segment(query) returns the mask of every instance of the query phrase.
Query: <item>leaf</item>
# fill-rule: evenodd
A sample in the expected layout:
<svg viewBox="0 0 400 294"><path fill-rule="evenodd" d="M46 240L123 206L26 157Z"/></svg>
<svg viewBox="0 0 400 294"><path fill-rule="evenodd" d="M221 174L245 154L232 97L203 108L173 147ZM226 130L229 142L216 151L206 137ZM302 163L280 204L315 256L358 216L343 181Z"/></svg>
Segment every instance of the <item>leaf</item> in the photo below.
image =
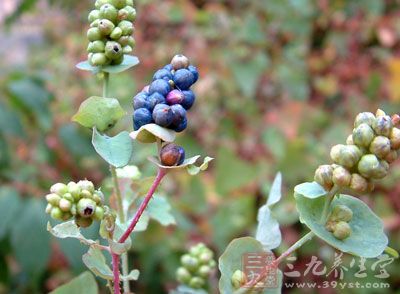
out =
<svg viewBox="0 0 400 294"><path fill-rule="evenodd" d="M256 239L263 245L264 249L271 250L277 248L280 244L282 240L281 232L280 230L278 221L271 215L271 211L267 205L264 205L259 209L257 218L258 224L256 234Z"/></svg>
<svg viewBox="0 0 400 294"><path fill-rule="evenodd" d="M25 133L22 126L21 122L17 114L12 110L4 103L0 101L0 132L1 132L7 135L11 135L20 137L24 137Z"/></svg>
<svg viewBox="0 0 400 294"><path fill-rule="evenodd" d="M126 252L131 248L132 244L131 240L129 237L124 243L120 243L116 241L112 240L109 240L110 247L113 253L120 255Z"/></svg>
<svg viewBox="0 0 400 294"><path fill-rule="evenodd" d="M153 143L157 141L157 138L165 142L172 142L174 141L176 137L176 133L172 130L165 128L159 126L159 125L152 123L154 124L147 124L143 126L138 130L130 133L131 138L138 141L142 143Z"/></svg>
<svg viewBox="0 0 400 294"><path fill-rule="evenodd" d="M273 182L269 195L266 205L270 207L271 206L275 204L280 201L282 194L281 196L282 177L281 173L279 172L278 172Z"/></svg>
<svg viewBox="0 0 400 294"><path fill-rule="evenodd" d="M73 238L77 239L81 242L89 246L98 244L97 242L93 240L87 239L82 235L79 228L76 224L74 220L69 221L61 223L52 228L49 222L47 224L47 231L48 231L54 236L61 239L69 238Z"/></svg>
<svg viewBox="0 0 400 294"><path fill-rule="evenodd" d="M114 166L118 168L126 166L129 162L131 158L133 150L133 145L128 132L124 131L120 133L114 137L107 137L109 136L99 134L94 127L93 132L92 143L96 151L105 161Z"/></svg>
<svg viewBox="0 0 400 294"><path fill-rule="evenodd" d="M187 166L187 170L190 175L197 175L200 171L204 171L208 168L209 162L210 162L215 159L214 158L207 156L204 160L202 164L199 166L193 165L189 165Z"/></svg>
<svg viewBox="0 0 400 294"><path fill-rule="evenodd" d="M150 217L151 218L157 220L161 225L165 226L177 224L175 219L171 212L171 206L167 199L158 195L155 195L151 201L149 203L147 209L146 209Z"/></svg>
<svg viewBox="0 0 400 294"><path fill-rule="evenodd" d="M0 190L0 213L1 217L0 226L0 240L6 235L11 228L12 228L15 216L21 209L22 204L21 202L21 198L19 194L15 189L8 187L2 187Z"/></svg>
<svg viewBox="0 0 400 294"><path fill-rule="evenodd" d="M84 132L84 130L73 123L67 123L69 124L64 124L60 127L58 131L58 135L63 145L67 150L72 155L76 158L81 158L85 157L85 159L90 156L94 156L96 152L94 152L91 144Z"/></svg>
<svg viewBox="0 0 400 294"><path fill-rule="evenodd" d="M184 161L181 165L175 166L166 166L162 165L158 159L154 157L149 157L148 159L159 167L165 169L170 169L174 170L186 168L188 173L191 175L196 175L201 171L207 170L209 162L210 162L215 158L213 158L206 156L203 162L199 167L195 165L196 161L200 158L200 155L197 155L184 160Z"/></svg>
<svg viewBox="0 0 400 294"><path fill-rule="evenodd" d="M77 277L73 279L69 282L59 287L50 293L51 294L72 294L70 293L77 294L96 294L100 291L98 291L98 286L95 279L91 273L87 271L81 274Z"/></svg>
<svg viewBox="0 0 400 294"><path fill-rule="evenodd" d="M83 101L79 108L78 112L72 117L72 121L74 121L80 124L85 127L90 128L96 127L96 129L102 132L112 128L117 122L121 118L125 115L125 111L123 109L120 105L118 100L114 98L108 98L93 96Z"/></svg>
<svg viewBox="0 0 400 294"><path fill-rule="evenodd" d="M176 288L178 289L172 290L168 293L171 294L207 294L208 292L202 289L194 289L189 287L189 286L184 285L180 285Z"/></svg>
<svg viewBox="0 0 400 294"><path fill-rule="evenodd" d="M386 253L397 259L399 258L399 253L394 249L388 246L387 246L384 251Z"/></svg>
<svg viewBox="0 0 400 294"><path fill-rule="evenodd" d="M312 199L317 198L323 196L325 196L327 193L324 188L317 183L315 182L306 182L296 186L294 189L295 193L295 195L298 194L304 197L306 197Z"/></svg>
<svg viewBox="0 0 400 294"><path fill-rule="evenodd" d="M87 253L85 253L82 257L82 259L84 263L95 275L103 278L108 280L112 280L113 279L113 275L112 271L108 265L106 264L106 260L103 254L100 249L96 248L90 247Z"/></svg>
<svg viewBox="0 0 400 294"><path fill-rule="evenodd" d="M129 165L121 168L117 168L116 171L117 177L121 179L127 179L136 180L140 179L141 175L141 173L138 167L134 165Z"/></svg>
<svg viewBox="0 0 400 294"><path fill-rule="evenodd" d="M128 280L138 280L140 274L139 270L135 269L133 270L131 270L129 274L127 276L121 275L121 279L122 281L126 280L130 281Z"/></svg>
<svg viewBox="0 0 400 294"><path fill-rule="evenodd" d="M358 256L368 258L373 258L379 256L385 249L388 243L388 239L384 233L382 220L372 212L370 208L362 201L354 197L347 195L341 195L333 200L331 204L331 209L337 205L344 205L350 208L353 212L353 217L349 223L352 231L351 235L347 238L343 240L336 239L331 232L327 231L324 225L320 222L325 200L324 197L313 199L304 197L299 194L295 194L296 203L300 216L300 221L306 225L316 235L332 246L342 251Z"/></svg>
<svg viewBox="0 0 400 294"><path fill-rule="evenodd" d="M108 65L99 67L90 65L90 64L87 60L79 63L76 66L78 69L86 71L90 71L95 74L101 72L101 71L109 73L113 73L113 74L122 72L138 64L139 64L139 59L135 56L128 55L124 55L124 59L122 63L118 65Z"/></svg>

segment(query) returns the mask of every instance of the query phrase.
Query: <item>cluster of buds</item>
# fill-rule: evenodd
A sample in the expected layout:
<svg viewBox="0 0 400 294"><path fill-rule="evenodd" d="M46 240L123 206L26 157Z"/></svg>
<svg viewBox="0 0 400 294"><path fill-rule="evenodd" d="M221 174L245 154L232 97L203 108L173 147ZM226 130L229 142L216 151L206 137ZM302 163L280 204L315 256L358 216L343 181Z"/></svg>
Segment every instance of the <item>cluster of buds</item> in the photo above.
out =
<svg viewBox="0 0 400 294"><path fill-rule="evenodd" d="M335 184L338 188L349 189L359 194L372 191L374 187L373 181L384 178L388 173L389 169L389 164L393 162L397 159L400 146L400 129L394 126L398 123L398 116L394 115L392 118L379 109L375 114L368 112L359 113L355 119L353 133L346 139L346 145L342 144L333 146L330 153L331 158L335 164L327 165L321 165L316 169L314 180L329 191Z"/></svg>
<svg viewBox="0 0 400 294"><path fill-rule="evenodd" d="M214 258L213 252L202 243L200 243L192 247L191 247L188 254L184 254L181 258L181 267L177 268L176 274L177 280L181 283L190 287L194 289L200 289L206 287L206 280L209 276L212 271L216 266L216 261L212 258Z"/></svg>
<svg viewBox="0 0 400 294"><path fill-rule="evenodd" d="M111 64L119 64L123 62L124 54L128 54L132 52L135 45L135 41L132 35L134 28L132 23L136 17L136 11L133 7L133 0L97 0L95 4L95 9L90 12L88 19L90 23L90 27L87 33L87 37L90 42L87 48L89 63L94 66L101 66Z"/></svg>
<svg viewBox="0 0 400 294"><path fill-rule="evenodd" d="M341 240L345 239L351 235L351 229L349 223L353 217L353 213L351 209L344 205L338 205L333 208L331 213L328 218L326 223L325 228L334 235L337 239Z"/></svg>
<svg viewBox="0 0 400 294"><path fill-rule="evenodd" d="M93 183L87 180L84 180L77 183L73 182L67 184L59 183L54 184L50 189L50 194L46 195L47 204L46 211L53 219L64 221L68 220L74 217L77 225L81 227L87 227L91 225L94 219L95 220L99 221L103 219L104 213L104 196L102 192L95 189Z"/></svg>

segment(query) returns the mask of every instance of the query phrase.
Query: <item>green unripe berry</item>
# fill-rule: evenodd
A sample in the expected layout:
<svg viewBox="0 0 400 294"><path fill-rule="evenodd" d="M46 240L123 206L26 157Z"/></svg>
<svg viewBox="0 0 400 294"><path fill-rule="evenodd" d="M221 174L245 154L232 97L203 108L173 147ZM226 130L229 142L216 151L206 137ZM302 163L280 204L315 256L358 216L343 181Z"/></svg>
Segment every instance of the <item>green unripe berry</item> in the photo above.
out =
<svg viewBox="0 0 400 294"><path fill-rule="evenodd" d="M118 21L127 20L128 18L129 12L124 8L125 9L121 9L118 11L118 15L117 17Z"/></svg>
<svg viewBox="0 0 400 294"><path fill-rule="evenodd" d="M46 207L45 212L48 214L50 214L53 207L49 202Z"/></svg>
<svg viewBox="0 0 400 294"><path fill-rule="evenodd" d="M77 213L76 204L73 204L70 210L70 211L72 215L76 215Z"/></svg>
<svg viewBox="0 0 400 294"><path fill-rule="evenodd" d="M124 20L120 22L119 21L118 27L120 27L122 31L122 35L131 35L133 32L133 24L129 21Z"/></svg>
<svg viewBox="0 0 400 294"><path fill-rule="evenodd" d="M195 271L199 265L199 263L197 259L193 257L188 254L186 254L181 257L181 264L189 270L191 271Z"/></svg>
<svg viewBox="0 0 400 294"><path fill-rule="evenodd" d="M350 185L350 189L351 189L358 193L363 193L367 191L368 189L368 182L365 178L360 175L356 173L355 173L353 174L352 175Z"/></svg>
<svg viewBox="0 0 400 294"><path fill-rule="evenodd" d="M122 50L123 50L123 54L128 54L132 52L133 50L133 48L132 47L128 45L129 46L124 46Z"/></svg>
<svg viewBox="0 0 400 294"><path fill-rule="evenodd" d="M101 19L98 19L94 20L94 21L90 23L90 28L98 27L100 20Z"/></svg>
<svg viewBox="0 0 400 294"><path fill-rule="evenodd" d="M50 213L50 216L54 219L58 220L62 220L63 213L59 207L53 207Z"/></svg>
<svg viewBox="0 0 400 294"><path fill-rule="evenodd" d="M178 70L180 69L187 68L190 64L189 59L185 56L181 54L178 54L174 56L171 61L171 64L174 70Z"/></svg>
<svg viewBox="0 0 400 294"><path fill-rule="evenodd" d="M94 184L90 181L86 180L82 180L77 183L77 184L81 189L82 190L86 190L92 193L93 193L95 189Z"/></svg>
<svg viewBox="0 0 400 294"><path fill-rule="evenodd" d="M212 268L215 268L216 266L217 265L215 260L214 259L210 261L208 265Z"/></svg>
<svg viewBox="0 0 400 294"><path fill-rule="evenodd" d="M57 195L61 196L67 192L67 186L65 184L61 183L57 183L53 185L52 185L50 189L50 192L52 193L59 194Z"/></svg>
<svg viewBox="0 0 400 294"><path fill-rule="evenodd" d="M70 219L73 215L69 212L63 212L62 219L64 221L66 221Z"/></svg>
<svg viewBox="0 0 400 294"><path fill-rule="evenodd" d="M133 37L129 36L122 36L122 37L118 39L118 44L119 42L122 47L129 45L132 47L134 46L131 46L132 38L134 43L134 41ZM121 31L122 33L122 28Z"/></svg>
<svg viewBox="0 0 400 294"><path fill-rule="evenodd" d="M100 191L95 191L92 195L92 199L97 203L95 204L100 204L104 203L104 194Z"/></svg>
<svg viewBox="0 0 400 294"><path fill-rule="evenodd" d="M127 6L123 9L128 12L127 19L127 20L132 22L135 21L136 17L136 9L130 6Z"/></svg>
<svg viewBox="0 0 400 294"><path fill-rule="evenodd" d="M246 279L247 281L246 275L240 270L236 270L233 274L231 278L231 282L234 289L236 290L240 288L241 287L246 284Z"/></svg>
<svg viewBox="0 0 400 294"><path fill-rule="evenodd" d="M64 199L64 198L60 200L59 207L63 212L69 212L72 206L72 203L66 199Z"/></svg>
<svg viewBox="0 0 400 294"><path fill-rule="evenodd" d="M105 50L105 54L107 58L109 58L113 60L118 58L122 56L123 54L123 52L121 46L118 42L112 41L108 41L106 44Z"/></svg>
<svg viewBox="0 0 400 294"><path fill-rule="evenodd" d="M96 0L95 4L95 8L98 9L102 8L100 7L103 6L105 4L110 4L111 2L111 0Z"/></svg>
<svg viewBox="0 0 400 294"><path fill-rule="evenodd" d="M102 35L99 29L100 28L95 27L91 27L87 32L87 37L89 41L93 41L100 40L102 39Z"/></svg>
<svg viewBox="0 0 400 294"><path fill-rule="evenodd" d="M319 184L325 188L326 190L330 190L332 188L333 184L332 178L333 174L333 169L331 165L322 165L317 168L317 169L314 176L314 180Z"/></svg>
<svg viewBox="0 0 400 294"><path fill-rule="evenodd" d="M124 55L123 54L117 58L113 60L112 59L112 64L114 65L118 65L122 63L124 59Z"/></svg>
<svg viewBox="0 0 400 294"><path fill-rule="evenodd" d="M385 158L389 153L391 149L390 141L387 137L383 136L376 136L371 143L370 148L369 147L370 152L374 154L379 158Z"/></svg>
<svg viewBox="0 0 400 294"><path fill-rule="evenodd" d="M389 137L391 133L393 126L392 120L391 120L390 116L384 115L386 116L381 116L376 118L372 126L376 134L379 135L387 137Z"/></svg>
<svg viewBox="0 0 400 294"><path fill-rule="evenodd" d="M355 120L354 125L355 128L364 123L370 126L372 126L375 120L375 116L373 113L369 112L362 112L357 115Z"/></svg>
<svg viewBox="0 0 400 294"><path fill-rule="evenodd" d="M105 4L100 7L100 17L106 19L107 19L113 22L117 20L118 12L118 11L113 5L109 4Z"/></svg>
<svg viewBox="0 0 400 294"><path fill-rule="evenodd" d="M333 236L334 235L336 239L343 240L347 238L351 235L351 230L350 226L347 222L341 221L334 226Z"/></svg>
<svg viewBox="0 0 400 294"><path fill-rule="evenodd" d="M352 210L348 207L344 205L336 205L332 210L331 214L329 218L329 221L342 221L349 222L352 218L353 214Z"/></svg>
<svg viewBox="0 0 400 294"><path fill-rule="evenodd" d="M334 162L347 168L352 168L359 160L362 154L361 150L355 145L347 145L339 144L332 147L330 154L331 157Z"/></svg>
<svg viewBox="0 0 400 294"><path fill-rule="evenodd" d="M104 209L102 207L98 206L97 206L95 210L95 212L93 216L93 219L97 221L101 221L103 219L104 215Z"/></svg>
<svg viewBox="0 0 400 294"><path fill-rule="evenodd" d="M388 172L387 166L387 162L382 161L380 162L377 157L373 154L367 154L362 157L358 165L358 170L361 175L367 178L381 179L382 178L386 176Z"/></svg>
<svg viewBox="0 0 400 294"><path fill-rule="evenodd" d="M96 204L92 199L82 198L77 204L77 211L80 216L84 218L88 218L92 216L95 213L96 209Z"/></svg>
<svg viewBox="0 0 400 294"><path fill-rule="evenodd" d="M192 256L197 257L201 256L200 255L203 251L203 247L198 244L197 245L190 248L189 252Z"/></svg>
<svg viewBox="0 0 400 294"><path fill-rule="evenodd" d="M393 127L393 128L390 134L390 139L391 147L396 150L400 148L400 129Z"/></svg>
<svg viewBox="0 0 400 294"><path fill-rule="evenodd" d="M205 264L209 263L210 260L212 260L213 256L212 252L204 252L200 254L199 258L199 262L203 264Z"/></svg>
<svg viewBox="0 0 400 294"><path fill-rule="evenodd" d="M104 52L105 46L104 42L100 40L96 40L98 41L91 42L89 43L87 48L87 52L94 53L100 53Z"/></svg>
<svg viewBox="0 0 400 294"><path fill-rule="evenodd" d="M205 283L204 279L203 279L199 277L192 277L190 281L189 282L188 286L195 289L199 289L202 288L205 284Z"/></svg>
<svg viewBox="0 0 400 294"><path fill-rule="evenodd" d="M207 265L203 265L199 268L198 273L198 275L203 278L207 278L211 272L211 268Z"/></svg>
<svg viewBox="0 0 400 294"><path fill-rule="evenodd" d="M93 223L93 219L91 218L85 218L78 216L76 216L75 219L75 223L76 223L78 227L82 227L84 228L88 227Z"/></svg>
<svg viewBox="0 0 400 294"><path fill-rule="evenodd" d="M71 202L74 202L74 198L71 193L66 193L61 197Z"/></svg>
<svg viewBox="0 0 400 294"><path fill-rule="evenodd" d="M374 138L375 136L373 129L367 124L366 123L362 123L357 127L353 130L353 134L352 136L353 140L356 145L364 147L368 147Z"/></svg>
<svg viewBox="0 0 400 294"><path fill-rule="evenodd" d="M92 199L92 193L87 190L82 190L80 194L81 198L87 198Z"/></svg>
<svg viewBox="0 0 400 294"><path fill-rule="evenodd" d="M183 267L179 267L176 272L176 277L179 282L185 284L189 283L192 277L190 273L187 269Z"/></svg>
<svg viewBox="0 0 400 294"><path fill-rule="evenodd" d="M388 155L383 159L389 163L389 164L394 162L397 159L398 155L397 151L395 150L391 150Z"/></svg>
<svg viewBox="0 0 400 294"><path fill-rule="evenodd" d="M54 206L58 206L59 204L60 199L61 201L61 197L57 194L54 193L46 195L46 198L47 202Z"/></svg>
<svg viewBox="0 0 400 294"><path fill-rule="evenodd" d="M96 9L97 10L93 10L89 13L88 17L88 21L91 23L100 18L100 11Z"/></svg>
<svg viewBox="0 0 400 294"><path fill-rule="evenodd" d="M122 35L122 29L118 27L117 27L115 28L114 28L110 35L110 38L115 40L119 39Z"/></svg>
<svg viewBox="0 0 400 294"><path fill-rule="evenodd" d="M333 170L333 174L332 179L333 183L340 187L346 187L350 185L351 177L351 175L349 171L343 167L341 165Z"/></svg>
<svg viewBox="0 0 400 294"><path fill-rule="evenodd" d="M118 9L120 9L126 6L127 5L126 0L111 0L111 4Z"/></svg>
<svg viewBox="0 0 400 294"><path fill-rule="evenodd" d="M75 200L79 200L80 198L81 189L75 182L71 182L67 184L68 190L68 192L72 195Z"/></svg>
<svg viewBox="0 0 400 294"><path fill-rule="evenodd" d="M107 36L111 34L111 33L115 27L115 25L110 20L106 19L101 19L98 24L98 27L100 31L103 36Z"/></svg>
<svg viewBox="0 0 400 294"><path fill-rule="evenodd" d="M133 7L134 3L133 5L133 0L126 0L126 5L131 6Z"/></svg>
<svg viewBox="0 0 400 294"><path fill-rule="evenodd" d="M386 114L383 110L379 109L378 108L375 114L376 117L379 117L386 116Z"/></svg>

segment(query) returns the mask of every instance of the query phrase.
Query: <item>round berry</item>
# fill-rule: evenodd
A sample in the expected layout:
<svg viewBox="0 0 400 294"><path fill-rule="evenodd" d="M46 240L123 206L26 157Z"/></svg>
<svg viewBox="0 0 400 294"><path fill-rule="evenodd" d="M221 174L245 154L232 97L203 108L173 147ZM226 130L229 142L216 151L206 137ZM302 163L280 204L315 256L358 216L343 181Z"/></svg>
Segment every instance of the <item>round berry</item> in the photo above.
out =
<svg viewBox="0 0 400 294"><path fill-rule="evenodd" d="M170 64L168 64L164 66L163 69L165 69L169 71L170 73L173 69L173 66Z"/></svg>
<svg viewBox="0 0 400 294"><path fill-rule="evenodd" d="M157 92L164 96L164 97L170 92L171 88L170 84L166 81L162 79L157 79L150 84L149 91L150 94Z"/></svg>
<svg viewBox="0 0 400 294"><path fill-rule="evenodd" d="M139 92L133 99L133 106L135 110L138 109L142 108L151 109L150 104L148 100L148 94L144 92Z"/></svg>
<svg viewBox="0 0 400 294"><path fill-rule="evenodd" d="M164 69L157 70L154 75L153 77L153 81L155 80L162 79L167 81L172 80L173 77L170 71L166 69L162 68Z"/></svg>
<svg viewBox="0 0 400 294"><path fill-rule="evenodd" d="M92 41L100 40L102 39L102 35L99 29L100 28L94 27L92 28L90 28L87 32L87 36L88 40L94 42Z"/></svg>
<svg viewBox="0 0 400 294"><path fill-rule="evenodd" d="M199 76L199 75L198 71L196 67L192 65L191 64L188 68L189 71L193 74L194 78L194 83L198 80Z"/></svg>
<svg viewBox="0 0 400 294"><path fill-rule="evenodd" d="M181 54L178 54L173 57L171 61L171 64L174 70L178 70L180 69L187 68L189 65L189 59L185 56Z"/></svg>
<svg viewBox="0 0 400 294"><path fill-rule="evenodd" d="M166 100L167 104L171 105L178 104L182 103L182 102L184 99L184 94L179 90L171 90L166 97Z"/></svg>
<svg viewBox="0 0 400 294"><path fill-rule="evenodd" d="M122 35L129 35L133 33L133 26L132 22L126 20L122 20L124 21L119 22L118 27L121 28L122 32Z"/></svg>
<svg viewBox="0 0 400 294"><path fill-rule="evenodd" d="M160 104L164 104L166 101L164 97L164 96L157 92L155 93L154 93L148 97L148 102L150 106L151 109L150 110L152 111L156 105Z"/></svg>
<svg viewBox="0 0 400 294"><path fill-rule="evenodd" d="M78 227L82 227L84 228L88 227L93 223L93 219L91 218L85 218L78 216L75 217L75 222Z"/></svg>
<svg viewBox="0 0 400 294"><path fill-rule="evenodd" d="M160 152L160 158L162 165L167 166L177 166L183 163L183 162L185 158L185 152L183 148L183 147L176 145L172 143L169 143L162 148ZM182 262L186 267L184 260L188 258L186 258L182 257ZM193 259L196 261L197 263L197 259Z"/></svg>
<svg viewBox="0 0 400 294"><path fill-rule="evenodd" d="M149 94L149 91L150 85L147 85L143 87L142 92Z"/></svg>
<svg viewBox="0 0 400 294"><path fill-rule="evenodd" d="M173 127L173 130L176 132L181 132L187 128L187 119L188 118L184 117L181 122L177 125Z"/></svg>
<svg viewBox="0 0 400 294"><path fill-rule="evenodd" d="M195 79L193 74L187 69L180 69L176 71L174 75L173 80L177 88L181 90L188 90L193 84Z"/></svg>
<svg viewBox="0 0 400 294"><path fill-rule="evenodd" d="M134 130L137 130L144 125L148 124L152 122L152 115L150 111L148 109L144 108L139 108L134 111L133 118L134 126Z"/></svg>
<svg viewBox="0 0 400 294"><path fill-rule="evenodd" d="M193 91L189 90L185 91L182 91L184 98L181 104L186 110L189 110L193 105L195 101L196 97Z"/></svg>
<svg viewBox="0 0 400 294"><path fill-rule="evenodd" d="M105 4L100 7L100 16L111 21L115 21L116 20L118 15L118 11L113 5L109 4Z"/></svg>
<svg viewBox="0 0 400 294"><path fill-rule="evenodd" d="M185 117L186 119L186 110L179 104L175 104L171 106L171 108L173 115L173 120L172 125L175 126L179 125L183 120Z"/></svg>
<svg viewBox="0 0 400 294"><path fill-rule="evenodd" d="M95 9L96 10L92 10L89 14L88 17L88 21L91 23L100 18L100 11Z"/></svg>
<svg viewBox="0 0 400 294"><path fill-rule="evenodd" d="M98 24L98 27L100 31L103 36L107 36L110 35L113 30L115 26L110 20L106 19L101 19Z"/></svg>
<svg viewBox="0 0 400 294"><path fill-rule="evenodd" d="M167 127L172 123L173 119L173 114L171 109L169 105L163 104L157 104L154 109L153 112L152 116L155 123L163 127Z"/></svg>
<svg viewBox="0 0 400 294"><path fill-rule="evenodd" d="M116 59L120 57L123 53L121 45L117 42L113 41L109 41L106 43L105 50L105 56L111 59Z"/></svg>

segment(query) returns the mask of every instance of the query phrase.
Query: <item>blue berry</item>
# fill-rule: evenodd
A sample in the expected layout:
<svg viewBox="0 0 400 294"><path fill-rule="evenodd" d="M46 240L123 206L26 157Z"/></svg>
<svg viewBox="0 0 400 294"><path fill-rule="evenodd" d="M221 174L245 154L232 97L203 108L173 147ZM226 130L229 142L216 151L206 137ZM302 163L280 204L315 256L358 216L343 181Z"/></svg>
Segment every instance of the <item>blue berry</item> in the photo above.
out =
<svg viewBox="0 0 400 294"><path fill-rule="evenodd" d="M157 79L150 84L149 93L150 95L156 92L157 92L164 96L164 97L170 92L171 88L170 84L166 81L162 79Z"/></svg>
<svg viewBox="0 0 400 294"><path fill-rule="evenodd" d="M173 128L174 128L180 124L186 116L186 110L179 104L174 104L176 105L172 105L171 108L173 115L173 120L171 126Z"/></svg>
<svg viewBox="0 0 400 294"><path fill-rule="evenodd" d="M187 69L180 69L176 71L174 75L173 80L177 88L181 90L188 90L193 84L195 79L193 74Z"/></svg>
<svg viewBox="0 0 400 294"><path fill-rule="evenodd" d="M163 104L157 104L154 109L153 112L152 116L156 124L163 127L167 127L172 124L173 118L173 113L169 105Z"/></svg>
<svg viewBox="0 0 400 294"><path fill-rule="evenodd" d="M177 125L173 127L173 130L176 132L181 132L187 128L187 119L188 118L184 117L181 122Z"/></svg>
<svg viewBox="0 0 400 294"><path fill-rule="evenodd" d="M183 101L184 97L183 93L179 90L177 90L175 89L168 93L166 100L167 104L172 105L176 104L180 104Z"/></svg>
<svg viewBox="0 0 400 294"><path fill-rule="evenodd" d="M138 109L142 108L146 108L150 110L151 110L151 108L148 100L148 96L146 93L142 92L139 92L133 99L133 106L135 110Z"/></svg>
<svg viewBox="0 0 400 294"><path fill-rule="evenodd" d="M138 130L141 126L151 123L152 123L152 115L150 111L148 109L144 108L139 108L134 111L133 118L134 126L134 130Z"/></svg>
<svg viewBox="0 0 400 294"><path fill-rule="evenodd" d="M147 98L150 107L149 111L153 111L154 107L158 104L165 104L166 100L165 100L164 96L157 92L149 96L148 99Z"/></svg>
<svg viewBox="0 0 400 294"><path fill-rule="evenodd" d="M194 78L194 83L198 80L199 76L199 75L198 71L196 67L192 65L189 65L188 70L193 74Z"/></svg>
<svg viewBox="0 0 400 294"><path fill-rule="evenodd" d="M163 67L163 68L169 71L172 71L173 69L173 68L172 64L168 64Z"/></svg>
<svg viewBox="0 0 400 294"><path fill-rule="evenodd" d="M184 98L181 104L186 110L189 110L193 105L195 101L196 97L193 91L189 90L185 91L182 91Z"/></svg>
<svg viewBox="0 0 400 294"><path fill-rule="evenodd" d="M156 72L153 77L153 81L158 79L162 79L167 81L172 80L173 77L170 71L164 68L157 71Z"/></svg>

